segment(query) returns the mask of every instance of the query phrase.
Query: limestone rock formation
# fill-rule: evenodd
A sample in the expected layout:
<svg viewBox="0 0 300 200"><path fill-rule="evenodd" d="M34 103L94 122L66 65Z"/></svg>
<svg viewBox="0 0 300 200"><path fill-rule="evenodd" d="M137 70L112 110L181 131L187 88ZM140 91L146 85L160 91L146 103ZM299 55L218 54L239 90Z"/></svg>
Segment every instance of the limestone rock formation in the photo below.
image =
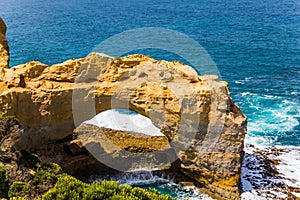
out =
<svg viewBox="0 0 300 200"><path fill-rule="evenodd" d="M8 68L9 66L9 48L8 43L6 39L6 32L7 28L6 25L1 17L0 18L0 77L1 79L2 68Z"/></svg>
<svg viewBox="0 0 300 200"><path fill-rule="evenodd" d="M111 168L120 171L139 171L145 169L157 169L161 170L170 168L172 161L177 160L177 157L169 143L167 137L163 136L152 136L141 133L116 130L105 128L101 128L97 126L88 124L83 124L76 128L74 132L78 136L80 143L76 143L78 147L82 146L86 148L98 161L102 162ZM77 139L70 142L77 141L79 140Z"/></svg>
<svg viewBox="0 0 300 200"><path fill-rule="evenodd" d="M199 76L192 68L179 62L156 61L150 57L142 55L132 55L121 58L114 58L98 53L92 53L85 58L81 59L73 59L50 67L39 62L31 62L8 69L6 64L0 68L0 111L0 116L12 115L17 117L24 126L25 132L20 140L20 146L39 149L38 148L45 144L63 139L73 134L75 127L99 113L112 108L123 108L132 110L151 119L152 123L159 128L168 140L169 144L181 161L180 171L202 186L204 191L220 199L239 199L239 182L241 165L243 154L243 143L246 132L246 118L238 107L231 99L227 83L212 75ZM91 143L90 138L79 136L84 146L88 147ZM1 53L1 59L5 61L7 54ZM97 146L101 147L101 143Z"/></svg>

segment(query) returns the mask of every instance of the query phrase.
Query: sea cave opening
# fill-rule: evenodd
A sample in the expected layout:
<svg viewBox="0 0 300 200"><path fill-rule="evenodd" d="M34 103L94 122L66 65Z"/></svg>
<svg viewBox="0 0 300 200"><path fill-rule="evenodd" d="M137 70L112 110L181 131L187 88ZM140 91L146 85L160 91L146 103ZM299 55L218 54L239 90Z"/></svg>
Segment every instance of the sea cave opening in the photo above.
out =
<svg viewBox="0 0 300 200"><path fill-rule="evenodd" d="M82 169L76 172L76 177L86 182L90 183L94 181L109 180L117 181L122 184L129 184L133 186L146 187L160 187L164 187L170 183L190 180L182 176L178 166L180 163L167 138L161 131L161 130L152 123L151 119L131 110L125 109L109 109L98 114L92 118L82 123L76 130L78 133L78 137L83 143L89 154L94 157L93 161L86 161Z"/></svg>
<svg viewBox="0 0 300 200"><path fill-rule="evenodd" d="M111 174L128 173L133 173L162 171L170 169L173 163L177 161L178 159L169 142L168 138L152 123L151 119L131 110L125 109L109 109L98 114L92 118L83 122L80 126L75 129L77 136L87 150L98 162L93 162L92 165L86 166L84 174L85 177L102 176L111 176Z"/></svg>

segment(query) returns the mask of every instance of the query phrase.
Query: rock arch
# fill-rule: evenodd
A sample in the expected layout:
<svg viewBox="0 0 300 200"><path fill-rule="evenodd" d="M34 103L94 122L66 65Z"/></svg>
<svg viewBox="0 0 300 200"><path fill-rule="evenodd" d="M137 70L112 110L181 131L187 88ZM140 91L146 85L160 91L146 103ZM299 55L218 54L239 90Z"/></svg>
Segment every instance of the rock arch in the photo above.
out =
<svg viewBox="0 0 300 200"><path fill-rule="evenodd" d="M138 114L128 114L124 114L125 109L113 109L102 112L90 120L86 121L76 128L74 132L74 135L80 146L84 146L89 152L92 155L101 163L111 168L122 172L124 171L128 172L129 171L162 170L170 168L171 164L178 159L175 153L171 147L167 137L161 133L159 129L152 124L150 119ZM142 124L142 126L138 123L147 120L147 123Z"/></svg>
<svg viewBox="0 0 300 200"><path fill-rule="evenodd" d="M230 98L227 84L218 80L213 76L197 76L190 67L177 62L156 61L149 57L140 55L133 55L118 59L114 59L94 52L85 59L71 60L50 67L38 62L30 62L11 69L4 69L5 73L2 77L0 98L1 106L1 115L16 115L25 126L26 134L26 144L37 145L46 142L58 140L70 135L75 127L73 115L74 111L85 117L84 112L78 112L72 108L72 102L77 103L73 96L75 90L82 91L82 99L87 100L79 102L85 112L88 120L98 113L112 108L112 104L116 107L130 109L150 118L156 126L160 128L177 149L177 155L182 161L182 172L208 187L208 191L213 191L218 194L227 195L233 192L238 198L238 182L243 150L243 141L246 130L246 118ZM169 88L177 81L185 80L181 85L188 85L189 89L193 90L193 95L184 95L178 98ZM101 73L95 77L89 77L99 64L90 64L102 62L104 60L112 60L105 70L100 68ZM167 82L144 81L144 76L152 77L159 76L163 72L170 72L172 76L163 77ZM137 80L136 88L132 91L130 88L124 89L125 82L118 86L118 83L129 81L131 78ZM78 84L74 84L77 75L85 80ZM85 70L79 70L84 63L89 63ZM177 130L180 124L182 125L181 133ZM144 66L149 67L145 74ZM92 103L88 100L92 100L93 106L88 106ZM158 66L163 67L158 71ZM214 145L209 145L212 140ZM20 84L22 80L26 84ZM184 145L188 143L188 148Z"/></svg>
<svg viewBox="0 0 300 200"><path fill-rule="evenodd" d="M205 84L198 88L201 83L197 73L193 69L178 62L170 63L162 61L156 61L149 57L140 55L127 56L121 59L113 59L104 55L96 54L90 54L82 65L80 69L76 80L72 98L74 122L76 126L100 112L113 108L120 108L129 109L141 114L151 119L153 124L160 128L162 132L171 142L177 142L176 145L181 145L185 150L191 145L194 138L204 134L198 130L206 130L208 126L208 115L203 113L208 113L210 109L210 95L208 91L209 86ZM205 112L200 113L200 107Z"/></svg>
<svg viewBox="0 0 300 200"><path fill-rule="evenodd" d="M157 61L149 57L141 55L133 55L115 59L95 52L83 59L73 59L50 67L39 62L31 62L9 69L6 64L0 66L0 116L14 115L21 120L26 132L22 140L23 145L37 148L40 144L60 140L71 134L78 123L85 119L90 119L99 112L116 107L130 109L150 118L155 125L168 137L182 163L180 167L181 172L190 177L197 182L205 186L203 190L221 199L239 199L239 192L238 185L243 154L243 143L246 132L246 118L236 104L231 100L227 83L219 80L214 76L200 76L190 67L178 62ZM79 110L71 106L75 103L80 103ZM78 92L80 98L74 98L74 93ZM1 28L2 34L5 34L5 29ZM132 82L135 88L130 88ZM80 115L78 119L76 113Z"/></svg>

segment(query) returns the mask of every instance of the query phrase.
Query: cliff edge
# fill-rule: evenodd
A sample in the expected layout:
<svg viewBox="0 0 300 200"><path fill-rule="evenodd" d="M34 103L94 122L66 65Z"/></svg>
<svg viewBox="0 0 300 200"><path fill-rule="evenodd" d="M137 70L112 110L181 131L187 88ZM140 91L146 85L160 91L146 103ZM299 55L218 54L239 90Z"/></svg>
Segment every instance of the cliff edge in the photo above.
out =
<svg viewBox="0 0 300 200"><path fill-rule="evenodd" d="M1 17L0 18L0 75L1 73L1 68L8 68L9 66L9 48L8 43L6 39L6 32L7 28L6 25Z"/></svg>

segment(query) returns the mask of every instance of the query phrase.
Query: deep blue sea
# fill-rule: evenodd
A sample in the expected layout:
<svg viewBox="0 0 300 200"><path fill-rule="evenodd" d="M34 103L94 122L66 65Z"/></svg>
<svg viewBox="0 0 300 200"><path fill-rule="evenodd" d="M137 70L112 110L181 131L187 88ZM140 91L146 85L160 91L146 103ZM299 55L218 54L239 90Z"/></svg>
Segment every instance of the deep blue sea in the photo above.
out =
<svg viewBox="0 0 300 200"><path fill-rule="evenodd" d="M11 48L11 66L35 60L48 64L58 63L74 57L77 58L86 56L90 52L101 42L118 33L132 29L146 27L158 27L171 29L187 35L201 44L213 59L219 70L223 80L229 82L232 96L249 119L247 142L271 145L275 144L300 146L300 104L299 100L300 88L300 0L268 0L264 1L254 0L212 0L198 1L176 0L120 0L116 1L106 0L63 0L0 0L0 14L4 19L8 27L7 37ZM148 51L134 51L149 54L157 59L164 59L169 60L180 59L173 54L161 51L150 50Z"/></svg>
<svg viewBox="0 0 300 200"><path fill-rule="evenodd" d="M50 65L72 58L84 57L96 47L99 43L116 34L131 29L146 27L158 27L171 29L187 35L198 42L205 48L216 64L223 79L229 83L232 97L248 117L248 134L246 142L265 145L293 145L300 146L300 4L300 0L208 0L202 1L192 0L100 0L0 0L0 14L8 25L7 37L10 45L11 55L11 67L34 59ZM143 50L139 52L148 54L157 59L163 59L167 60L180 59L173 54L157 50Z"/></svg>

